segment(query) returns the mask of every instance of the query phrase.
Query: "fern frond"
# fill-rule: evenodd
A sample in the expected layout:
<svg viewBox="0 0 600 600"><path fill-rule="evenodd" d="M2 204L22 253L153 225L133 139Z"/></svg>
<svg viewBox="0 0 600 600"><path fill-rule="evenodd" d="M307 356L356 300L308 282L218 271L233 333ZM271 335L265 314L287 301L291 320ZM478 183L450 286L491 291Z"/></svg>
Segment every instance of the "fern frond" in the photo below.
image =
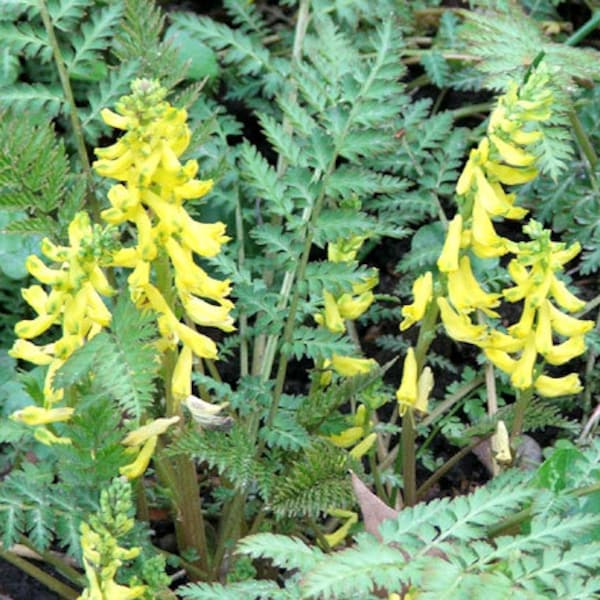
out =
<svg viewBox="0 0 600 600"><path fill-rule="evenodd" d="M86 11L94 5L94 0L55 0L48 3L48 11L50 15L53 26L57 29L65 33L73 32L83 19Z"/></svg>
<svg viewBox="0 0 600 600"><path fill-rule="evenodd" d="M251 598L254 600L268 600L279 599L283 600L285 597L276 582L260 580L249 580L230 584L226 586L216 583L211 584L205 583L196 583L183 586L177 588L177 596L191 600L238 600L241 598Z"/></svg>
<svg viewBox="0 0 600 600"><path fill-rule="evenodd" d="M47 85L40 83L19 83L8 87L0 89L0 106L7 108L12 108L18 112L45 113L49 120L57 116L62 112L64 104L64 99L62 91L58 85L51 84Z"/></svg>
<svg viewBox="0 0 600 600"><path fill-rule="evenodd" d="M85 70L85 64L97 59L98 53L107 49L121 18L123 11L122 4L117 1L102 9L92 12L89 18L81 25L81 31L72 37L73 53L69 56L65 56L65 62L70 74Z"/></svg>
<svg viewBox="0 0 600 600"><path fill-rule="evenodd" d="M18 25L11 23L0 23L0 37L3 41L15 54L22 55L29 59L38 57L42 62L48 62L52 56L52 50L45 29L41 26L29 23L21 23Z"/></svg>

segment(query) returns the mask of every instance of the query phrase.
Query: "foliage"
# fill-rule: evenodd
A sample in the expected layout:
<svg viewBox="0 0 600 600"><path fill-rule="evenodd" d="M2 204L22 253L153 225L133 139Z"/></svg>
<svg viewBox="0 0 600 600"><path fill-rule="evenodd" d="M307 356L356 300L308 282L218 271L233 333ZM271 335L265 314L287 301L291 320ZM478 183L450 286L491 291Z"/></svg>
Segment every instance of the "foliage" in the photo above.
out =
<svg viewBox="0 0 600 600"><path fill-rule="evenodd" d="M95 591L145 598L377 598L383 594L401 598L593 598L597 596L599 444L584 447L597 420L597 332L586 333L596 315L600 232L598 59L593 28L573 31L554 0L442 2L307 0L275 2L232 0L192 12L148 0L5 0L0 11L0 223L0 297L7 308L0 321L0 532L3 552L12 557L13 544L26 543L40 552L65 550L78 567L62 569L72 584ZM505 255L477 256L474 207L484 192L531 211L528 229L499 211L489 219L529 274L527 296L537 289L572 289L588 303L571 299L573 336L551 318L550 345L580 358L552 373L580 375L585 389L545 400L531 387L516 387L509 367L526 353L521 344L505 352L509 368L495 368L484 342L442 332L435 298L448 297L452 272L440 267L457 214L466 222L456 249L467 257L485 298L508 297L517 267ZM177 544L168 560L192 581L169 592L154 519L168 519ZM519 300L494 314L468 309L468 323L506 336L527 303ZM522 432L545 441L547 460L531 472L518 472L516 455ZM380 511L404 506L397 516L376 525L348 474L351 470L375 490ZM469 463L478 444L491 454L490 483ZM569 252L562 242L583 251L557 278ZM526 332L532 340L544 320L537 312ZM449 498L458 480L476 491ZM433 284L426 300L418 287L429 275ZM518 116L496 113L499 107L517 107ZM538 262L552 273L536 279ZM507 447L497 449L503 426Z"/></svg>

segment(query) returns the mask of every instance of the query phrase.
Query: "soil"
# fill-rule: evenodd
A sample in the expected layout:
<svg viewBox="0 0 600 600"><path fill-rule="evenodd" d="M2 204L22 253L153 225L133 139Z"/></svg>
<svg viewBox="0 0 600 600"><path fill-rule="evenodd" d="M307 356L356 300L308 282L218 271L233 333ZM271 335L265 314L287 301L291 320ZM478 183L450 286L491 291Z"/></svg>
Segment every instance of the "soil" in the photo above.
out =
<svg viewBox="0 0 600 600"><path fill-rule="evenodd" d="M35 579L31 577L10 563L0 559L0 600L58 600L61 598L51 591Z"/></svg>

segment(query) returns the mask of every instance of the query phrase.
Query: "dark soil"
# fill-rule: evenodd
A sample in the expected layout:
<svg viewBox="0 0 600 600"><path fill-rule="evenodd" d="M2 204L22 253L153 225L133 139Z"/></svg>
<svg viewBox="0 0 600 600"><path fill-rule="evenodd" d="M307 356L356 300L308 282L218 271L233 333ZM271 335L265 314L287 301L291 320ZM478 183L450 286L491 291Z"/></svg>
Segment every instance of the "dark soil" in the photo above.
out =
<svg viewBox="0 0 600 600"><path fill-rule="evenodd" d="M0 600L59 600L59 596L49 590L43 585L35 579L31 577L10 563L0 559Z"/></svg>

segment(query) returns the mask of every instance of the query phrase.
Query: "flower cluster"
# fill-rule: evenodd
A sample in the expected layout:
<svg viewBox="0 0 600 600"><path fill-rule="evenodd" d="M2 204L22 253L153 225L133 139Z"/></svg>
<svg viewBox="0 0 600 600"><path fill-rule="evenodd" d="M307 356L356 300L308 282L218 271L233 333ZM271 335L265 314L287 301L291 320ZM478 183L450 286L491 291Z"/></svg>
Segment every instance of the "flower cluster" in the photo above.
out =
<svg viewBox="0 0 600 600"><path fill-rule="evenodd" d="M367 310L374 300L373 288L377 285L378 279L377 273L373 272L361 282L353 285L351 293L344 293L337 296L326 290L324 292L324 309L323 313L315 315L315 319L319 325L323 326L333 333L343 333L347 330L345 321L353 321L357 319ZM370 371L376 364L375 360L334 354L330 360L325 361L323 368L331 367L338 375L349 377ZM328 261L333 262L353 262L364 240L361 236L328 244ZM326 374L322 379L322 383L327 384L331 377Z"/></svg>
<svg viewBox="0 0 600 600"><path fill-rule="evenodd" d="M500 99L490 118L486 136L471 153L456 186L459 211L449 224L445 241L437 265L444 278L446 294L437 297L437 306L447 334L454 339L479 346L492 363L510 375L512 385L519 390L534 388L542 396L556 396L579 392L582 387L576 374L560 377L542 375L536 365L538 354L550 365L562 365L585 351L584 334L592 328L594 322L578 320L561 311L574 312L583 309L584 303L571 294L556 275L579 251L578 243L566 249L565 244L550 242L550 233L533 220L522 229L531 237L532 242L516 243L497 234L493 222L494 218L522 219L528 211L515 205L515 193L506 193L503 186L527 183L537 176L536 155L528 149L544 136L537 126L551 116L552 95L548 88L548 74L540 66L520 89L515 83ZM508 253L515 255L508 265L509 273L516 285L499 293L489 293L481 287L472 270L472 257L486 258L502 256ZM413 288L414 302L401 310L404 318L400 326L402 331L423 318L426 308L433 299L433 276L427 273L416 280ZM493 318L501 316L496 310L503 299L509 302L523 301L522 318L505 332L485 322L475 322L471 319L477 313ZM405 398L404 389L411 389L410 403L415 396L415 368L407 369L412 364L410 354L405 360L405 376L398 392L399 397ZM554 344L555 335L567 338L560 343Z"/></svg>
<svg viewBox="0 0 600 600"><path fill-rule="evenodd" d="M107 490L102 490L99 513L89 516L88 522L82 521L80 527L84 566L87 585L77 600L131 600L144 596L147 589L146 585L136 585L128 586L119 584L115 580L118 570L125 561L129 561L140 555L141 547L125 548L119 545L119 539L127 535L134 526L134 520L128 514L132 509L129 487L122 480L116 479Z"/></svg>
<svg viewBox="0 0 600 600"><path fill-rule="evenodd" d="M62 398L63 392L53 388L53 379L57 370L74 351L111 323L111 314L101 296L111 296L115 293L101 268L110 260L110 255L114 242L111 229L90 224L88 213L80 212L73 219L68 228L69 246L58 246L45 237L40 247L43 255L58 266L50 267L37 255L27 257L26 266L30 274L48 289L36 284L22 290L23 297L38 315L34 319L19 321L14 328L18 338L9 352L11 356L39 365L48 365L44 388L44 407L27 407L37 412L32 420L26 410L16 412L12 418L41 427L36 432L36 437L45 442L59 441L51 432L41 426L66 419L64 409L53 408ZM61 326L61 336L53 342L39 346L30 341L46 332L54 325Z"/></svg>
<svg viewBox="0 0 600 600"><path fill-rule="evenodd" d="M102 218L113 225L131 222L136 229L135 244L114 253L112 265L133 269L128 279L132 300L140 307L150 307L159 315L157 320L164 346L174 348L181 344L172 384L173 396L180 401L191 394L192 356L213 359L218 356L214 341L180 320L171 300L152 278L152 265L166 259L172 266L174 274L174 291L188 320L200 326L217 327L224 331L233 331L233 320L229 313L234 304L227 298L230 291L230 282L213 279L196 263L195 257L214 257L227 240L224 223L205 224L195 221L184 207L185 200L202 197L211 190L213 182L195 179L199 166L194 159L181 164L179 158L189 145L190 131L186 123L186 110L174 108L164 100L166 90L153 81L137 80L132 85L132 94L122 98L116 106L116 112L106 109L101 112L106 124L126 132L115 144L95 151L98 157L93 166L98 174L123 182L114 185L107 194L112 206L101 213Z"/></svg>

